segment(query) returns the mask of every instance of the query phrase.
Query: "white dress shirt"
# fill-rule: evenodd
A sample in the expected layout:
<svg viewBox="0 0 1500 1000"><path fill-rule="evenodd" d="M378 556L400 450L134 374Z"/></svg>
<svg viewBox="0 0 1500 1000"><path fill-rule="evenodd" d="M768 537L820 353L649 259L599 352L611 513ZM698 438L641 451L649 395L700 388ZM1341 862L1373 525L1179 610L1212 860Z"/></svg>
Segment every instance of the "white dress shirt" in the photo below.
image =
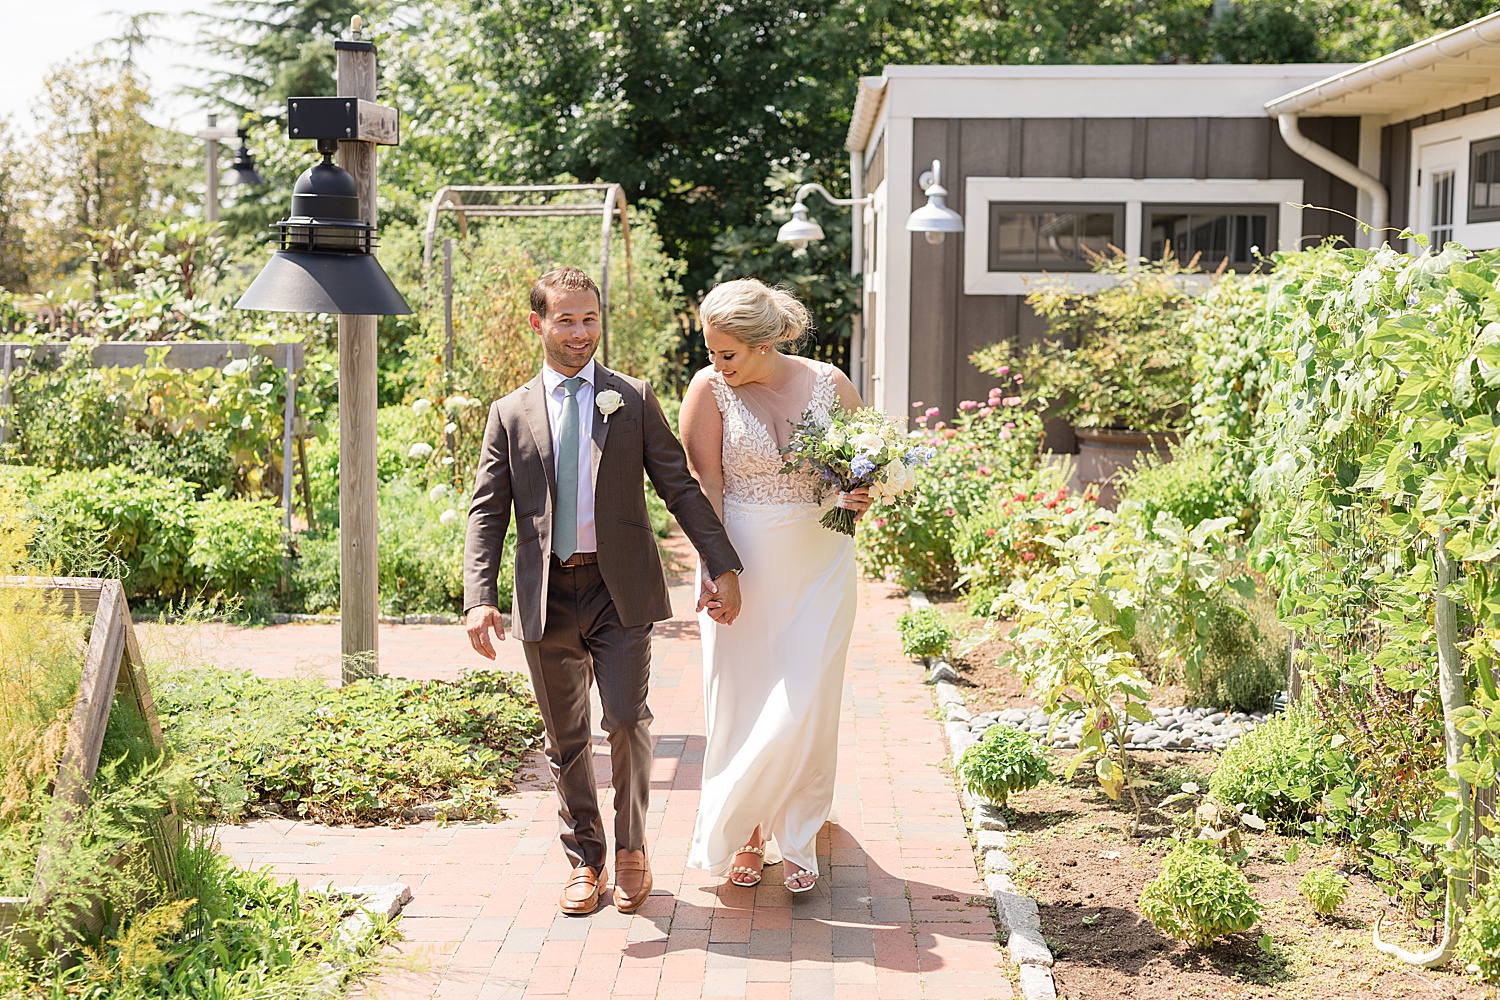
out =
<svg viewBox="0 0 1500 1000"><path fill-rule="evenodd" d="M592 472L592 439L596 370L595 363L591 360L577 375L585 380L575 394L578 416L579 433L577 454L572 459L578 464L577 521L577 552L597 552L594 495ZM555 462L559 464L567 458L561 454L560 423L567 392L562 382L568 377L544 363L542 373Z"/></svg>

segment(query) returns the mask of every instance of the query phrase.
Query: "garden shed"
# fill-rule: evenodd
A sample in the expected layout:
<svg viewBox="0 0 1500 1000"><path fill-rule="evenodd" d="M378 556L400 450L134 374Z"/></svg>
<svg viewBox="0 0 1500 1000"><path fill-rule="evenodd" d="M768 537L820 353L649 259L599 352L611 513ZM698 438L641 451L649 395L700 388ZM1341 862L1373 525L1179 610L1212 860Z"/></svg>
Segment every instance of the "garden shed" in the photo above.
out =
<svg viewBox="0 0 1500 1000"><path fill-rule="evenodd" d="M1091 66L892 66L860 82L847 141L860 190L872 196L863 212L864 338L857 348L865 396L889 412L908 412L916 400L952 413L960 399L982 399L992 380L966 361L975 348L1004 339L1028 345L1045 329L1023 300L1039 282L1054 278L1086 291L1112 279L1090 273L1089 253L1116 246L1130 256L1200 258L1200 267L1249 270L1260 253L1309 245L1330 236L1369 246L1354 220L1427 232L1477 248L1500 245L1500 24L1499 13L1366 64ZM909 214L923 204L924 175L939 160L948 204L963 216L964 230L937 244L903 228ZM1072 435L1054 430L1048 441L1056 450L1073 451Z"/></svg>

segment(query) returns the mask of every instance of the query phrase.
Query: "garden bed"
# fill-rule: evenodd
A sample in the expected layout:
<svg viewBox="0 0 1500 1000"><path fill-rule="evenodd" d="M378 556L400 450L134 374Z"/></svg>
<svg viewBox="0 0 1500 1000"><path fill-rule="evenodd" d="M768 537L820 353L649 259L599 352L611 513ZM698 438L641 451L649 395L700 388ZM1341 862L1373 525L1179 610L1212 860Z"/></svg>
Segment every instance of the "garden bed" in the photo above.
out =
<svg viewBox="0 0 1500 1000"><path fill-rule="evenodd" d="M1271 833L1253 835L1245 842L1252 855L1242 869L1262 910L1262 921L1250 931L1220 940L1212 949L1196 950L1157 931L1142 915L1137 902L1146 883L1156 876L1170 843L1171 826L1150 808L1139 839L1129 835L1130 807L1107 799L1087 772L1070 782L1054 781L1010 800L1015 881L1038 900L1043 932L1054 953L1053 973L1059 996L1079 1000L1127 997L1148 1000L1183 997L1296 997L1374 1000L1400 996L1489 997L1494 993L1456 973L1415 970L1376 953L1369 942L1376 913L1385 911L1384 934L1397 937L1404 924L1398 909L1370 882L1356 874L1346 901L1331 919L1316 918L1298 890L1298 882L1310 867L1338 865L1337 849ZM1142 798L1153 804L1194 776L1207 776L1216 761L1207 755L1151 752L1134 755L1146 777L1158 784Z"/></svg>

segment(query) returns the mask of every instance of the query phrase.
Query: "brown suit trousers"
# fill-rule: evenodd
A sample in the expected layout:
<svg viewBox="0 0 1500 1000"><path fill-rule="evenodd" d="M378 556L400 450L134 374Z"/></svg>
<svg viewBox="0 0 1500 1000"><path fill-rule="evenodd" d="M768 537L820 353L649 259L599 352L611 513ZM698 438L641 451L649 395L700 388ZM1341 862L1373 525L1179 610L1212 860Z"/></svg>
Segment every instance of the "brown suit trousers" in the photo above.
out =
<svg viewBox="0 0 1500 1000"><path fill-rule="evenodd" d="M644 481L647 476L715 576L742 567L722 525L688 469L686 457L648 384L596 365L596 393L619 391L624 403L606 419L596 411L591 432L598 564L564 568L551 554L552 515L556 497L555 462L541 375L491 406L468 521L465 554L465 608L497 604L497 576L513 506L516 531L513 631L523 643L547 734L547 753L557 788L562 843L573 865L602 866L607 852L593 774L589 687L597 681L610 742L615 798L617 849L643 849L649 795L651 756L647 695L652 623L672 617L667 588L645 502Z"/></svg>

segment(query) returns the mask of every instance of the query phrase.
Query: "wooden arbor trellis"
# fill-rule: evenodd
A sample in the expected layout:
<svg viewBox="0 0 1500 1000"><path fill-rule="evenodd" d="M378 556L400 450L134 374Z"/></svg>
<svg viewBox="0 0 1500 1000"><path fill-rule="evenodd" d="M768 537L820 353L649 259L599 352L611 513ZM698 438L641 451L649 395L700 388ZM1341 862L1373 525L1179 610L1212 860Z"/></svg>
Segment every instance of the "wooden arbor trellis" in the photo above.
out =
<svg viewBox="0 0 1500 1000"><path fill-rule="evenodd" d="M424 274L430 272L440 212L456 214L461 239L468 236L468 218L571 217L599 216L601 220L601 256L599 277L602 351L605 367L609 365L609 267L614 216L619 216L626 251L627 297L633 299L633 261L627 204L621 184L444 186L437 191L429 207L424 244ZM451 373L453 336L452 328L451 241L444 240L444 311L447 346L446 364ZM552 200L556 195L569 193L596 193L602 196L600 201L559 202Z"/></svg>

